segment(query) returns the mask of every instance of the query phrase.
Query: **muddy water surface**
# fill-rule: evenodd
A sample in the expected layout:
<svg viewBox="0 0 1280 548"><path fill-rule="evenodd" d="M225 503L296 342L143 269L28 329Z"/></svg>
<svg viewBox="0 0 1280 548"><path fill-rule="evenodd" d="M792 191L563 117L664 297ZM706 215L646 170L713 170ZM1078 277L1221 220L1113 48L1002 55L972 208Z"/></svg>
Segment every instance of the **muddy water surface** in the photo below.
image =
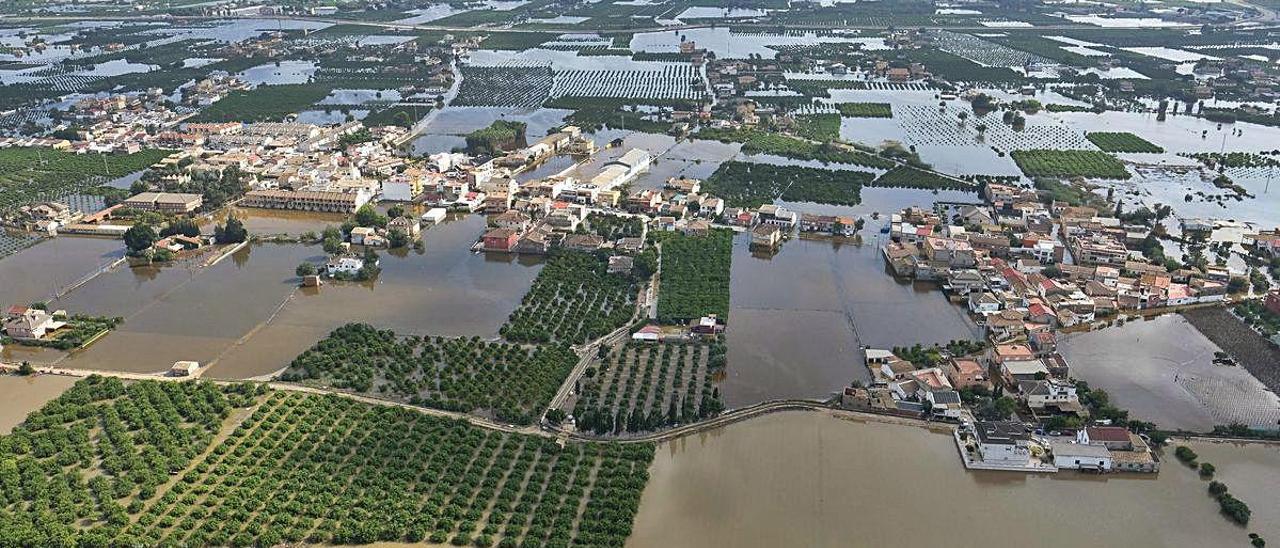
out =
<svg viewBox="0 0 1280 548"><path fill-rule="evenodd" d="M78 378L48 375L28 376L0 375L0 412L0 435L10 434L13 428L25 420L29 414L60 395L74 384Z"/></svg>
<svg viewBox="0 0 1280 548"><path fill-rule="evenodd" d="M728 331L729 363L721 390L731 408L771 399L826 397L857 379L866 382L868 374L863 364L862 346L881 348L918 343L931 344L979 337L977 328L961 307L949 303L934 285L895 280L887 271L879 250L881 235L872 229L863 229L863 243L798 238L784 243L777 255L768 256L749 250L749 235L741 234L735 239L731 283L731 311Z"/></svg>
<svg viewBox="0 0 1280 548"><path fill-rule="evenodd" d="M1240 451L1228 446L1207 453L1218 468L1242 476L1229 484L1254 508L1254 522L1247 531L1224 520L1196 473L1171 461L1158 476L1123 475L1095 476L1067 473L1038 476L996 472L970 473L962 468L951 435L909 426L860 422L815 412L791 412L774 414L659 445L628 546L632 548L737 547L947 546L988 548L992 546L1157 546L1162 547L1247 546L1249 530L1270 538L1280 538L1280 519L1268 519L1280 505L1276 489L1245 487L1252 474L1272 475L1280 464L1280 450L1273 447Z"/></svg>

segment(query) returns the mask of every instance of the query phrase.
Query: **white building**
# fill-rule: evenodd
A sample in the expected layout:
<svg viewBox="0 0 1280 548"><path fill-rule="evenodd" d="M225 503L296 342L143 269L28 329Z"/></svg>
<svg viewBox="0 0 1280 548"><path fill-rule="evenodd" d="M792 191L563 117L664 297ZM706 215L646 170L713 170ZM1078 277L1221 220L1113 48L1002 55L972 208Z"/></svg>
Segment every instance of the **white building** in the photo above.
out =
<svg viewBox="0 0 1280 548"><path fill-rule="evenodd" d="M1051 447L1054 457L1054 465L1060 469L1072 469L1110 471L1113 466L1113 459L1109 450L1104 446L1075 443L1059 442L1051 442Z"/></svg>
<svg viewBox="0 0 1280 548"><path fill-rule="evenodd" d="M198 362L194 361L176 361L170 369L170 376L182 377L193 376L198 370L200 366Z"/></svg>
<svg viewBox="0 0 1280 548"><path fill-rule="evenodd" d="M974 431L977 437L979 453L984 463L990 463L1016 465L1027 465L1030 461L1030 451L1028 446L1030 435L1025 426L1020 423L1012 421L979 421L974 424Z"/></svg>
<svg viewBox="0 0 1280 548"><path fill-rule="evenodd" d="M328 275L332 277L340 273L351 275L356 275L364 266L364 260L354 257L338 257L329 261L326 265L325 270Z"/></svg>
<svg viewBox="0 0 1280 548"><path fill-rule="evenodd" d="M422 223L431 225L438 224L444 221L447 215L447 211L445 208L432 208L421 216Z"/></svg>

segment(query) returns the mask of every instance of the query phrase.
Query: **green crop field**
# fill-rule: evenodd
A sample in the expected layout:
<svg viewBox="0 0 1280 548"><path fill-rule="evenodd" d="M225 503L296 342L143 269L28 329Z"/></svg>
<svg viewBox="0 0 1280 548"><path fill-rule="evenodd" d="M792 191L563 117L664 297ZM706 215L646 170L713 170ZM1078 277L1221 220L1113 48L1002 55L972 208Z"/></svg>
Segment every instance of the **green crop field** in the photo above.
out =
<svg viewBox="0 0 1280 548"><path fill-rule="evenodd" d="M1086 138L1104 152L1119 153L1158 153L1165 152L1163 148L1132 133L1126 132L1092 132L1087 134Z"/></svg>
<svg viewBox="0 0 1280 548"><path fill-rule="evenodd" d="M146 150L132 154L77 154L44 148L12 148L0 150L0 214L34 203L59 199L69 194L81 193L108 180L142 170L168 155L168 151Z"/></svg>
<svg viewBox="0 0 1280 548"><path fill-rule="evenodd" d="M636 287L630 276L606 273L607 262L592 254L577 252L565 252L554 255L539 273L530 290L502 328L501 333L506 339L518 342L567 342L573 344L582 344L605 335L612 331L629 323L634 313Z"/></svg>
<svg viewBox="0 0 1280 548"><path fill-rule="evenodd" d="M1080 150L1058 150L1039 149L1012 151L1011 156L1021 170L1029 177L1078 177L1113 179L1127 179L1131 176L1121 161L1104 152Z"/></svg>
<svg viewBox="0 0 1280 548"><path fill-rule="evenodd" d="M733 235L732 231L716 229L703 236L689 236L678 233L667 233L655 234L661 241L661 265L658 307L658 319L665 323L684 323L713 313L723 321L727 321L729 310L729 285Z"/></svg>
<svg viewBox="0 0 1280 548"><path fill-rule="evenodd" d="M257 546L425 541L462 546L621 546L629 535L655 448L649 444L568 444L561 449L551 438L495 432L397 407L371 405L340 397L269 391L247 385L220 387L209 383L141 381L126 386L117 379L91 378L80 382L0 440L0 480L6 485L0 505L0 537L11 546Z"/></svg>
<svg viewBox="0 0 1280 548"><path fill-rule="evenodd" d="M839 103L838 108L841 116L848 117L877 118L892 118L893 115L890 103Z"/></svg>
<svg viewBox="0 0 1280 548"><path fill-rule="evenodd" d="M354 392L376 394L413 404L460 412L488 415L507 422L527 424L536 419L577 361L577 356L566 346L527 346L468 338L422 337L399 337L391 330L379 330L364 324L349 324L333 331L329 336L296 358L282 376L282 380L316 383Z"/></svg>

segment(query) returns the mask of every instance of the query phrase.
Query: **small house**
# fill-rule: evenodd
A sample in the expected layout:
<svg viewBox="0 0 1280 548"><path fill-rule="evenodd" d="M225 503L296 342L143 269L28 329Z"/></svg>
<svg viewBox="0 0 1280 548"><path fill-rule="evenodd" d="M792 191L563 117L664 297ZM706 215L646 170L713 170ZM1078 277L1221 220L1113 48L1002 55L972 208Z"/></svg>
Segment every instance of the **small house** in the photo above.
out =
<svg viewBox="0 0 1280 548"><path fill-rule="evenodd" d="M198 362L194 361L178 361L174 363L169 371L169 376L180 377L186 377L193 376L198 370L200 366Z"/></svg>
<svg viewBox="0 0 1280 548"><path fill-rule="evenodd" d="M512 251L518 240L519 234L515 231L508 228L497 228L485 233L482 237L482 246L485 251L495 251L508 252Z"/></svg>

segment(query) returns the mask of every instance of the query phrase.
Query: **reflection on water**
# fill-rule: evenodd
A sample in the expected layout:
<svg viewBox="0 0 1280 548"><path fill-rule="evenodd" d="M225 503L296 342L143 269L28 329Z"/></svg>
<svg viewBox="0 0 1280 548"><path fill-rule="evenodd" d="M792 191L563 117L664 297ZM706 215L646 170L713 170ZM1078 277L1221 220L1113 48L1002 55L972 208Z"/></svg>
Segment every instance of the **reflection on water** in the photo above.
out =
<svg viewBox="0 0 1280 548"><path fill-rule="evenodd" d="M0 435L9 434L13 428L26 419L27 415L60 395L76 382L77 378L60 376L44 375L28 376L0 375L0 407Z"/></svg>
<svg viewBox="0 0 1280 548"><path fill-rule="evenodd" d="M1089 476L1070 472L1039 476L995 472L973 473L964 471L951 436L914 427L840 419L825 413L785 411L659 445L628 546L633 548L714 546L751 547L943 546L974 547L1037 545L1055 547L1100 546L1227 546L1247 543L1246 532L1220 516L1202 481L1188 468L1166 460L1165 470L1155 477L1132 475ZM1275 488L1275 467L1280 466L1280 449L1269 447L1240 451L1224 446L1210 459L1221 470L1258 474ZM1245 476L1229 484L1249 490L1255 519L1249 530L1274 538L1280 534L1280 519L1260 520L1277 515L1276 490L1254 489Z"/></svg>
<svg viewBox="0 0 1280 548"><path fill-rule="evenodd" d="M1217 425L1237 422L1257 427L1274 428L1280 418L1280 399L1242 367L1217 366L1213 364L1214 352L1221 350L1180 315L1171 314L1145 321L1131 321L1121 327L1069 335L1060 342L1060 350L1071 365L1074 375L1107 392L1115 404L1129 410L1134 417L1154 422L1164 428L1207 432Z"/></svg>
<svg viewBox="0 0 1280 548"><path fill-rule="evenodd" d="M881 235L864 228L865 243L834 243L829 240L792 239L773 257L753 253L749 247L749 235L741 234L735 239L731 283L731 312L727 334L729 366L721 389L731 409L769 399L828 396L855 379L868 381L861 346L884 348L901 345L943 343L956 339L977 338L980 333L963 308L949 303L933 285L896 281L888 272L879 252Z"/></svg>
<svg viewBox="0 0 1280 548"><path fill-rule="evenodd" d="M252 234L260 236L285 235L296 237L306 232L320 233L326 226L339 227L347 217L343 214L333 213L305 212L273 209L230 207L219 212L215 220L220 223L225 221L228 214L233 215L244 223L246 229ZM213 227L207 227L205 231L211 231Z"/></svg>
<svg viewBox="0 0 1280 548"><path fill-rule="evenodd" d="M39 300L43 300L98 269L113 262L124 255L124 243L117 239L91 237L59 236L0 259L0 307L12 304L26 304Z"/></svg>
<svg viewBox="0 0 1280 548"><path fill-rule="evenodd" d="M382 271L377 280L367 284L331 283L317 290L293 292L286 303L266 324L257 326L252 334L228 347L208 374L221 378L257 377L281 369L294 357L335 328L349 322L363 322L404 333L461 336L495 337L499 328L519 302L542 267L538 258L470 253L470 247L486 222L483 217L472 215L424 231L424 251L382 252ZM287 266L287 275L292 275L293 266Z"/></svg>
<svg viewBox="0 0 1280 548"><path fill-rule="evenodd" d="M227 378L254 377L281 369L297 354L337 327L348 322L363 322L407 333L493 337L529 287L541 266L539 258L473 254L469 248L486 223L481 216L469 216L425 230L423 250L382 250L382 271L376 281L365 283L330 283L319 289L300 290L293 270L302 261L318 263L325 259L319 246L265 243L246 246L211 268L182 264L160 267L119 267L100 276L54 303L56 307L90 314L123 317L127 320L116 330L87 349L67 354L46 351L21 354L22 358L77 368L153 372L165 370L176 360L193 360L213 365L207 374ZM270 225L286 233L323 228L315 218L255 210L247 224ZM18 264L0 260L0 270ZM53 259L43 263L47 269L59 266ZM17 274L35 275L19 268Z"/></svg>

